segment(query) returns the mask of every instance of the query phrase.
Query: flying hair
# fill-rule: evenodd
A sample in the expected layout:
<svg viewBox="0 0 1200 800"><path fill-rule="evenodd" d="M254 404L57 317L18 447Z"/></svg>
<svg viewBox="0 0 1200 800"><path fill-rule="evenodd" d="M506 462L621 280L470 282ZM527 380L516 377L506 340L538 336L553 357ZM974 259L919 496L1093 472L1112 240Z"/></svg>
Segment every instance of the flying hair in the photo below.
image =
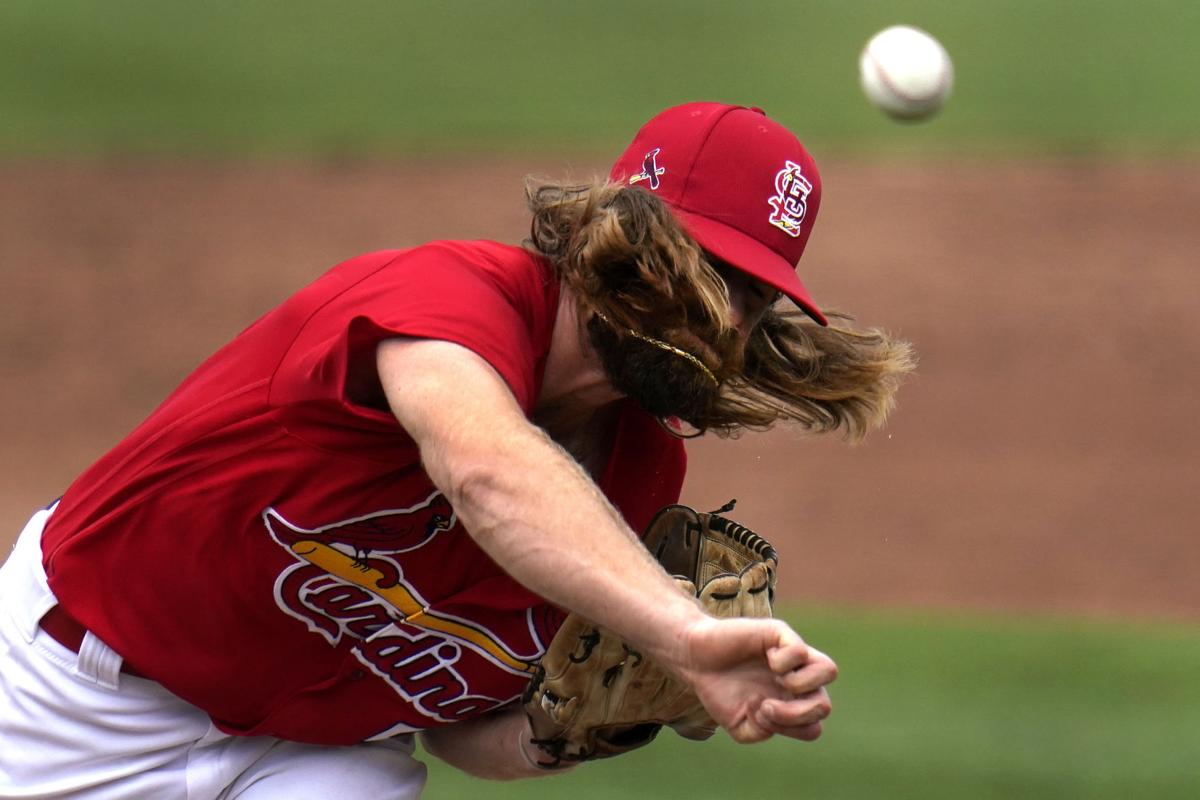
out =
<svg viewBox="0 0 1200 800"><path fill-rule="evenodd" d="M858 441L869 431L882 426L895 403L895 393L905 376L914 371L916 360L912 346L877 329L859 330L851 327L852 317L838 312L827 313L831 326L821 327L799 311L769 310L747 339L740 336L732 324L727 286L701 249L658 196L639 188L601 180L570 186L527 181L526 200L532 215L528 247L544 256L576 298L581 326L595 314L635 337L656 339L697 359L722 385L704 420L692 423L719 436L733 436L743 430L764 430L786 421L812 432L841 431L847 439Z"/></svg>

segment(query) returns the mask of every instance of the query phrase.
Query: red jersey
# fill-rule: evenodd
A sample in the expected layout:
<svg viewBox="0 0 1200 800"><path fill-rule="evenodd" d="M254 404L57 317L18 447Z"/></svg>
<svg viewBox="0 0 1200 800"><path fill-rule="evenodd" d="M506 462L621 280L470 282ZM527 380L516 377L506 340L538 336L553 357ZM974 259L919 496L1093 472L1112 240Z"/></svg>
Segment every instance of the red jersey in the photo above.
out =
<svg viewBox="0 0 1200 800"><path fill-rule="evenodd" d="M471 718L518 698L563 614L516 582L479 549L421 467L416 445L385 407L374 366L375 345L392 335L433 338L459 343L485 358L505 380L528 417L535 406L557 308L559 288L547 261L518 248L487 242L439 242L408 250L371 253L340 264L270 312L201 365L146 421L70 486L45 530L42 549L50 585L65 609L138 669L207 713L226 732L341 745ZM635 530L642 530L656 509L678 499L685 467L684 449L639 408L626 400L599 485Z"/></svg>

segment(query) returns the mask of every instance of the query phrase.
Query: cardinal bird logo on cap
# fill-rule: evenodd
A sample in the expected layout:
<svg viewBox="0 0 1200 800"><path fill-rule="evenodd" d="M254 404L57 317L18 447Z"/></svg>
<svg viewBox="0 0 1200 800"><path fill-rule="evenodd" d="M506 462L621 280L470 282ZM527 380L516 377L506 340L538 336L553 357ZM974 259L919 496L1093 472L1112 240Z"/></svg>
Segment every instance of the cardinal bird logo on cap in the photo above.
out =
<svg viewBox="0 0 1200 800"><path fill-rule="evenodd" d="M659 177L666 172L665 168L658 166L657 161L657 156L660 152L660 148L655 148L643 156L642 172L629 178L629 184L634 184L644 180L649 180L649 189L654 190L659 188L661 184Z"/></svg>
<svg viewBox="0 0 1200 800"><path fill-rule="evenodd" d="M769 218L769 222L794 238L800 236L802 224L807 211L807 199L814 186L802 173L801 166L787 159L784 167L775 176L776 196L769 198L768 202L774 210Z"/></svg>

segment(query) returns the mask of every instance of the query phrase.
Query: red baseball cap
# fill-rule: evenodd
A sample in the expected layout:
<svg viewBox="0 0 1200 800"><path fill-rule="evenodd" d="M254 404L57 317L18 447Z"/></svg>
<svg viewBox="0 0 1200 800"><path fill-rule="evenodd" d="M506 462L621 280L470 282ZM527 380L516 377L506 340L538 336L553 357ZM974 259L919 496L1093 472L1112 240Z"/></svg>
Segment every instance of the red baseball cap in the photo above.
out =
<svg viewBox="0 0 1200 800"><path fill-rule="evenodd" d="M669 108L646 123L611 170L609 179L641 187L657 195L670 206L685 229L704 249L786 295L819 324L829 324L795 272L815 222L821 197L821 182L815 163L796 136L757 108L699 101Z"/></svg>

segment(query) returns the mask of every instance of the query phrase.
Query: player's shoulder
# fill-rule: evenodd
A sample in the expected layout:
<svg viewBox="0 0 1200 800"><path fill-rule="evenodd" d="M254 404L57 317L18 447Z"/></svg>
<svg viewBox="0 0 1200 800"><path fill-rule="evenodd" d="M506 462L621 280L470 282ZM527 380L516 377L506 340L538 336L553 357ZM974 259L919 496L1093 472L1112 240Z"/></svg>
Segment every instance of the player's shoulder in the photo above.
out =
<svg viewBox="0 0 1200 800"><path fill-rule="evenodd" d="M541 255L522 247L490 240L435 240L408 248L365 253L335 266L318 284L333 292L354 290L378 295L400 293L409 298L434 297L442 304L458 297L461 302L493 307L496 302L512 307L532 320L540 320L557 306L557 283L552 265Z"/></svg>
<svg viewBox="0 0 1200 800"><path fill-rule="evenodd" d="M555 283L553 266L542 255L520 246L489 240L440 240L427 243L406 252L413 264L418 264L431 270L475 276L493 284L505 294L541 296Z"/></svg>
<svg viewBox="0 0 1200 800"><path fill-rule="evenodd" d="M545 259L540 255L521 246L490 240L444 240L433 240L412 246L374 250L358 254L335 265L332 270L343 270L357 266L380 266L395 262L403 262L429 260L451 261L469 263L502 263L540 265L545 263Z"/></svg>
<svg viewBox="0 0 1200 800"><path fill-rule="evenodd" d="M413 248L409 252L415 257L446 257L478 262L527 267L540 266L547 263L542 256L521 246L485 239L475 240L435 240Z"/></svg>
<svg viewBox="0 0 1200 800"><path fill-rule="evenodd" d="M410 266L414 264L427 264L431 267L440 264L444 267L458 266L486 271L498 269L507 272L521 272L548 273L551 267L543 256L521 246L490 240L447 240L432 241L401 249L380 250L366 253L344 262L342 266L357 262L383 265Z"/></svg>

